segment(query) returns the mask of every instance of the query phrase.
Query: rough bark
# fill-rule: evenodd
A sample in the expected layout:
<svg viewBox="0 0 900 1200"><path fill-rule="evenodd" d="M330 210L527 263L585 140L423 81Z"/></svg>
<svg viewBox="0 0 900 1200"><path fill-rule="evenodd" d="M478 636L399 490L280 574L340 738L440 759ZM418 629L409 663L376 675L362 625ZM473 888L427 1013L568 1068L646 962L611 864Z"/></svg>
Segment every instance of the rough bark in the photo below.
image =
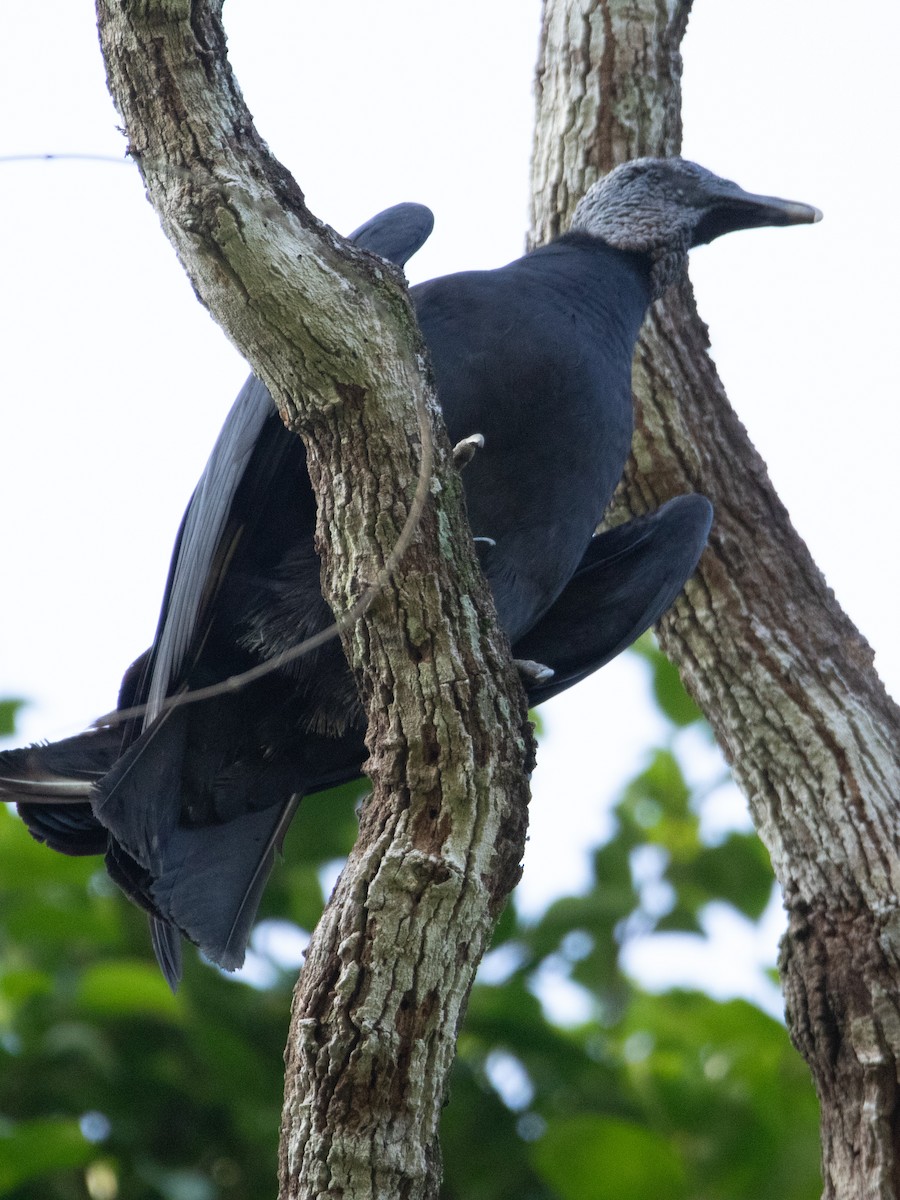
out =
<svg viewBox="0 0 900 1200"><path fill-rule="evenodd" d="M627 511L642 512L676 493L694 489L709 496L717 510L711 540L697 576L659 630L662 643L705 712L743 790L783 890L790 925L782 946L781 965L790 1033L811 1067L821 1104L825 1196L851 1200L900 1196L900 938L897 798L900 794L900 713L876 677L871 650L840 608L775 494L763 463L729 404L708 353L707 334L687 281L653 308L635 358L634 389L638 419L633 454L618 504ZM532 239L538 244L565 226L577 201L596 176L632 156L677 154L680 144L680 44L691 3L656 0L545 0L539 69Z"/></svg>
<svg viewBox="0 0 900 1200"><path fill-rule="evenodd" d="M373 795L363 814L359 840L310 947L294 1000L281 1154L281 1196L426 1196L436 1192L439 1170L436 1130L459 1024L474 973L502 904L519 874L532 746L522 693L476 563L460 506L459 480L448 466L446 436L435 429L435 471L422 517L400 571L343 639L368 711ZM219 2L98 0L98 19L110 86L151 200L200 297L270 387L288 423L303 434L320 507L318 532L325 594L337 612L346 611L385 563L409 514L420 468L420 411L435 419L434 399L425 383L422 346L399 274L346 245L307 211L299 188L257 135L226 60Z"/></svg>

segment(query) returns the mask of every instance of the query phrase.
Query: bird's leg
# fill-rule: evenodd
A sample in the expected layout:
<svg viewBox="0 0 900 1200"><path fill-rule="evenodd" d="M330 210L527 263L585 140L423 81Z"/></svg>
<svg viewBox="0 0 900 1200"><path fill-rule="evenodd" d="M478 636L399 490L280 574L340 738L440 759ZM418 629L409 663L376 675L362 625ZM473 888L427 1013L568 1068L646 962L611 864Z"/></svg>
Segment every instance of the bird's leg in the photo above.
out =
<svg viewBox="0 0 900 1200"><path fill-rule="evenodd" d="M518 670L525 687L546 683L555 675L555 670L543 664L529 659L513 659L514 663ZM497 544L494 539L486 536L474 536L473 540L483 570L486 570L489 553Z"/></svg>
<svg viewBox="0 0 900 1200"><path fill-rule="evenodd" d="M518 670L525 685L546 683L555 675L555 671L550 667L532 660L520 659L514 659L514 664Z"/></svg>
<svg viewBox="0 0 900 1200"><path fill-rule="evenodd" d="M459 441L452 450L453 463L458 470L463 468L473 457L476 451L484 448L484 439L483 435L476 433Z"/></svg>

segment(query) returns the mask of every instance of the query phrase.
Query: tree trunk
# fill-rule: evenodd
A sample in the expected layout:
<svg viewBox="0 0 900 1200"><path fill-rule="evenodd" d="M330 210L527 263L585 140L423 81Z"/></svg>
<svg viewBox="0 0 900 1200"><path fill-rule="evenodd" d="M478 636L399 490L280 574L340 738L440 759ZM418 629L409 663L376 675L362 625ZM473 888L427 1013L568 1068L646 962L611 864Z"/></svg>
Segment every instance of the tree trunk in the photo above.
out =
<svg viewBox="0 0 900 1200"><path fill-rule="evenodd" d="M533 749L524 700L459 508L461 492L425 375L423 347L398 273L344 243L308 212L294 180L270 155L254 128L226 59L219 0L148 0L140 4L98 0L98 20L110 86L151 200L198 294L269 386L287 422L303 434L318 502L323 591L337 612L346 612L371 580L382 580L375 602L342 636L368 712L373 795L364 810L358 842L311 943L294 1001L281 1148L281 1196L430 1196L439 1184L437 1128L459 1024L478 961L520 868ZM414 528L396 577L382 578L402 531ZM435 445L433 479L427 449Z"/></svg>
<svg viewBox="0 0 900 1200"><path fill-rule="evenodd" d="M643 512L679 492L696 490L710 497L717 511L709 547L686 594L661 624L660 639L707 716L745 794L783 891L790 924L782 946L781 965L791 1035L811 1067L821 1104L825 1196L844 1199L900 1197L900 938L897 798L900 794L900 714L875 674L871 649L839 607L774 492L762 462L729 404L709 356L707 335L687 280L653 308L635 358L636 437L618 507ZM536 245L565 227L580 196L599 174L634 156L678 154L680 146L680 47L691 0L545 0L537 90L538 99L532 240Z"/></svg>

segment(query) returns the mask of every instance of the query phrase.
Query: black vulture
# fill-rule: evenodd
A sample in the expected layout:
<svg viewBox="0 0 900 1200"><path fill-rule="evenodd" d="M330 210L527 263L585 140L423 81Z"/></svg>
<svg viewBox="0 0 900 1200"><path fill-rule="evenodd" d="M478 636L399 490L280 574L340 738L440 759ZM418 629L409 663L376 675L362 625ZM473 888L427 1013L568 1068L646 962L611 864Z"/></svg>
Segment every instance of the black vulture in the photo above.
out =
<svg viewBox="0 0 900 1200"><path fill-rule="evenodd" d="M359 776L365 758L363 713L337 640L241 689L192 705L164 707L167 696L208 686L274 657L331 624L314 547L315 504L301 441L283 428L266 388L251 375L228 417L181 525L154 644L124 675L118 709L147 705L144 718L101 726L69 740L0 755L0 788L37 838L65 854L105 853L109 874L150 913L156 957L173 987L180 976L180 938L188 937L213 961L231 970L240 965L273 857L300 797ZM702 553L713 513L703 496L678 496L655 513L594 535L624 468L632 436L631 359L646 309L681 273L689 249L735 229L818 221L820 214L810 206L750 193L690 162L676 158L634 160L595 183L576 208L571 232L499 269L452 274L410 289L430 355L439 399L452 443L480 434L484 440L462 473L469 517L500 619L516 657L546 666L523 676L531 704L547 699L604 664L653 623L671 605ZM351 235L357 244L402 266L429 235L432 217L421 205L401 205L380 214Z"/></svg>

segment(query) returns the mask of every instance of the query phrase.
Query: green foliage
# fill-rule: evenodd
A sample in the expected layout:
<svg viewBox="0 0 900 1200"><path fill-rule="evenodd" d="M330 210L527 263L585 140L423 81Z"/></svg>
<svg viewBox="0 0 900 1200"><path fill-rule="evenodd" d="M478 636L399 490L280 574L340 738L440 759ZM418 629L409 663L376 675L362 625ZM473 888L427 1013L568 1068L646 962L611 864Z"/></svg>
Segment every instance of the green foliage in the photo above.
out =
<svg viewBox="0 0 900 1200"><path fill-rule="evenodd" d="M112 1165L120 1196L178 1198L185 1190L168 1184L165 1169L191 1165L210 1183L209 1196L250 1196L273 1172L280 1107L278 1069L287 1014L287 991L264 993L228 984L190 957L184 987L176 999L168 992L148 951L147 921L110 889L98 861L60 858L33 843L16 817L0 809L0 912L0 1061L0 1110L12 1123L9 1140L0 1140L0 1193L22 1200L89 1196L83 1170L99 1159ZM217 1172L235 1180L234 1187L213 1185ZM29 873L19 869L37 855L42 869ZM98 1142L82 1136L79 1121ZM252 998L249 1008L241 1002L244 992Z"/></svg>
<svg viewBox="0 0 900 1200"><path fill-rule="evenodd" d="M657 1200L682 1200L687 1194L683 1165L678 1155L666 1139L641 1125L618 1118L595 1115L579 1115L560 1119L549 1125L543 1137L533 1145L531 1158L539 1172L563 1200L619 1200L623 1196L652 1196Z"/></svg>
<svg viewBox="0 0 900 1200"><path fill-rule="evenodd" d="M9 1122L0 1127L0 1194L13 1195L22 1184L49 1171L58 1171L86 1166L92 1155L91 1146L82 1135L77 1120L47 1118L16 1123Z"/></svg>
<svg viewBox="0 0 900 1200"><path fill-rule="evenodd" d="M648 662L652 671L652 685L654 697L658 706L665 716L676 726L683 727L702 720L702 713L684 688L676 667L663 654L650 633L646 633L633 645L632 650Z"/></svg>
<svg viewBox="0 0 900 1200"><path fill-rule="evenodd" d="M790 1046L783 1026L745 1001L718 1002L699 992L673 991L650 997L621 967L621 950L636 932L702 930L704 908L715 900L756 921L769 899L773 879L757 839L734 831L714 846L707 844L680 758L679 732L700 720L668 663L653 646L641 647L671 733L617 799L613 836L593 852L591 884L583 894L560 897L535 921L527 921L510 905L500 922L485 970L473 990L442 1128L447 1200L625 1200L812 1200L820 1194L815 1102L805 1067ZM0 808L0 1195L29 1200L242 1200L273 1194L282 1086L282 1056L294 973L267 959L261 987L229 979L187 951L183 986L173 998L155 968L143 915L118 896L96 859L65 859L32 842L15 815ZM261 918L277 916L310 930L322 908L322 867L347 853L355 834L359 786L305 800L288 836L284 860L266 893ZM554 1020L550 978L561 981L583 1004L578 1023ZM655 867L655 901L649 905L639 861L649 855Z"/></svg>
<svg viewBox="0 0 900 1200"><path fill-rule="evenodd" d="M60 857L32 840L13 813L0 806L0 1195L23 1200L84 1200L114 1195L132 1200L227 1200L273 1194L283 1081L283 1052L294 975L269 962L265 990L228 979L187 952L184 982L176 997L169 992L152 958L145 916L121 897L97 859ZM322 863L347 852L356 829L354 809L360 786L304 801L287 846L288 863L276 872L260 916L289 915L312 925L325 902L318 876Z"/></svg>
<svg viewBox="0 0 900 1200"><path fill-rule="evenodd" d="M4 699L0 701L0 737L10 736L14 731L15 727L16 714L25 705L25 701L18 699Z"/></svg>

